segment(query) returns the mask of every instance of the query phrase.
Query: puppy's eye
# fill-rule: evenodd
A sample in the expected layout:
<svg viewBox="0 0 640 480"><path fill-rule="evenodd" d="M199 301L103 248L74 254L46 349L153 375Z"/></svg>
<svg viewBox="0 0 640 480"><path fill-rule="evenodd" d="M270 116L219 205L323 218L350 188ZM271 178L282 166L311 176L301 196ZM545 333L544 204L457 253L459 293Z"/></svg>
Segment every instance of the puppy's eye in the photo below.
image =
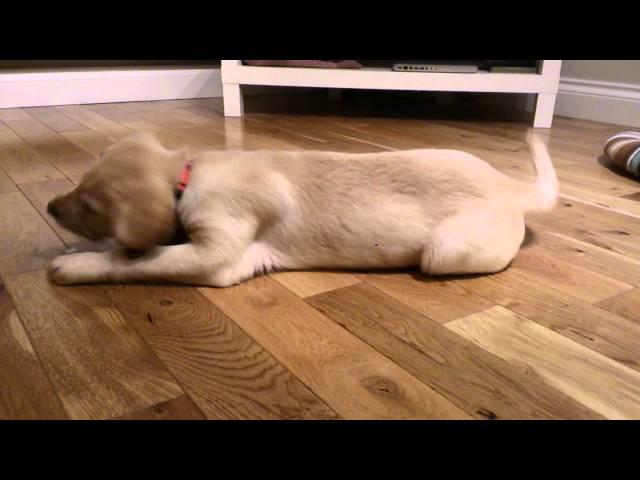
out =
<svg viewBox="0 0 640 480"><path fill-rule="evenodd" d="M93 206L88 202L82 202L81 204L83 209L88 212L91 213L97 213Z"/></svg>
<svg viewBox="0 0 640 480"><path fill-rule="evenodd" d="M93 213L100 213L102 209L101 203L93 197L84 193L81 198L81 204L83 209L88 212Z"/></svg>

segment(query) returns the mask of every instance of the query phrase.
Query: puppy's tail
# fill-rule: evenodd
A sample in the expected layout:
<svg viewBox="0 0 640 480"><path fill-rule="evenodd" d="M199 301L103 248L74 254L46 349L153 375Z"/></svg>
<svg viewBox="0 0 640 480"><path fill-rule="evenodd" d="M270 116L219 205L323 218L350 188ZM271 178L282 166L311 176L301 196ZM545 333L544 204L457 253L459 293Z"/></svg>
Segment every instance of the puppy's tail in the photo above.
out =
<svg viewBox="0 0 640 480"><path fill-rule="evenodd" d="M524 198L524 208L525 212L530 211L549 210L553 209L557 201L558 193L558 183L557 176L546 146L540 137L534 133L530 132L527 137L527 143L537 174L537 180L533 183L526 184L526 190Z"/></svg>

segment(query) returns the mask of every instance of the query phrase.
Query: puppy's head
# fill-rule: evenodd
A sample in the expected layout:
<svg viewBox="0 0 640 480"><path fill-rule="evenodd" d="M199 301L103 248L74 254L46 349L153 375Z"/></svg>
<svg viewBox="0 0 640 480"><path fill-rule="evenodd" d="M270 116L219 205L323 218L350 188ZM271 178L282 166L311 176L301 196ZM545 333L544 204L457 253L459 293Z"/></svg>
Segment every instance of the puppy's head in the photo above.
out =
<svg viewBox="0 0 640 480"><path fill-rule="evenodd" d="M99 163L85 175L78 186L67 194L54 199L48 205L47 211L63 227L81 236L95 241L109 236L124 248L143 250L170 241L177 229L172 172L178 153L167 149L160 144L154 135L147 133L135 133L106 148L102 154Z"/></svg>

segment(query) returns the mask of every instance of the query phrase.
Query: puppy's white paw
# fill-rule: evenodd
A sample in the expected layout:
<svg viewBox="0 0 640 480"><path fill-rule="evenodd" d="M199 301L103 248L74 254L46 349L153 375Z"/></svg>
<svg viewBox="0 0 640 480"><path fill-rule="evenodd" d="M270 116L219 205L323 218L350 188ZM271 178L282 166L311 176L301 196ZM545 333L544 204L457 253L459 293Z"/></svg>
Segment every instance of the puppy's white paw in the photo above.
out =
<svg viewBox="0 0 640 480"><path fill-rule="evenodd" d="M60 256L56 257L50 264L47 271L49 279L54 283L60 285L69 285L85 283L94 283L104 281L108 273L109 265L103 253L99 253L87 252Z"/></svg>

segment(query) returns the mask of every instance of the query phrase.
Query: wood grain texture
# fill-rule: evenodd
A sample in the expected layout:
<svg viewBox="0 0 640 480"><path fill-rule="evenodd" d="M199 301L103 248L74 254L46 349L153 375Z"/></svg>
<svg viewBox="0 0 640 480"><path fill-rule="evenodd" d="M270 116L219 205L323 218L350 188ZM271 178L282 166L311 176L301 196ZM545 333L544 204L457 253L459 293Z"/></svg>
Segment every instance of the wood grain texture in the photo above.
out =
<svg viewBox="0 0 640 480"><path fill-rule="evenodd" d="M137 121L141 119L135 115L120 108L118 104L101 104L99 105L91 105L86 107L91 111L103 117L118 123L123 124L124 122Z"/></svg>
<svg viewBox="0 0 640 480"><path fill-rule="evenodd" d="M640 323L640 288L637 288L598 303L597 305L602 308L632 321Z"/></svg>
<svg viewBox="0 0 640 480"><path fill-rule="evenodd" d="M451 279L452 283L463 283L467 289L482 297L487 298L493 305L501 305L511 310L526 316L528 312L562 307L576 303L578 299L558 291L542 283L534 282L509 269L497 275L492 275Z"/></svg>
<svg viewBox="0 0 640 480"><path fill-rule="evenodd" d="M79 106L71 105L72 106L55 107L60 111L82 124L104 135L114 141L133 132L130 129L95 112Z"/></svg>
<svg viewBox="0 0 640 480"><path fill-rule="evenodd" d="M104 291L129 318L133 326L167 366L173 375L206 416L211 419L323 419L336 418L336 414L321 401L268 352L242 330L222 312L195 290L177 287L130 287L105 287Z"/></svg>
<svg viewBox="0 0 640 480"><path fill-rule="evenodd" d="M171 111L142 111L136 113L136 116L143 120L152 122L164 127L176 127L194 125L193 122L183 117L176 115Z"/></svg>
<svg viewBox="0 0 640 480"><path fill-rule="evenodd" d="M478 312L490 307L492 303L483 297L477 295L462 282L450 282L442 278L422 276L419 272L413 274L399 273L385 273L357 274L358 278L417 311L440 323L445 323L456 318Z"/></svg>
<svg viewBox="0 0 640 480"><path fill-rule="evenodd" d="M14 192L18 190L17 186L15 184L7 174L0 167L0 193Z"/></svg>
<svg viewBox="0 0 640 480"><path fill-rule="evenodd" d="M174 399L166 401L138 411L118 417L114 420L151 420L155 421L160 420L205 420L204 416L193 402L187 396L183 395Z"/></svg>
<svg viewBox="0 0 640 480"><path fill-rule="evenodd" d="M534 214L528 219L528 223L538 229L554 232L636 259L640 259L640 219L573 200L563 199L558 204L552 215L539 216Z"/></svg>
<svg viewBox="0 0 640 480"><path fill-rule="evenodd" d="M344 272L333 272L317 271L315 272L280 272L269 275L276 281L297 295L302 298L355 284L361 281L352 274Z"/></svg>
<svg viewBox="0 0 640 480"><path fill-rule="evenodd" d="M5 278L5 283L45 371L51 380L69 416L76 419L98 419L119 416L182 395L183 391L163 365L135 332L115 306L107 300L97 287L77 287L72 288L54 287L47 280L44 272L38 271Z"/></svg>
<svg viewBox="0 0 640 480"><path fill-rule="evenodd" d="M93 159L89 154L77 147L57 132L35 119L30 120L18 120L6 122L8 126L28 144L45 160L56 167L61 172L68 176L83 174L92 165Z"/></svg>
<svg viewBox="0 0 640 480"><path fill-rule="evenodd" d="M561 184L560 191L561 198L564 198L568 200L579 201L604 210L608 210L632 216L636 218L640 219L640 205L635 201L601 192L599 189L592 189L585 187L576 186L569 183Z"/></svg>
<svg viewBox="0 0 640 480"><path fill-rule="evenodd" d="M444 327L366 284L360 284L308 298L307 302L324 314L413 374L475 417L483 419L548 418L596 418L597 414L547 385L539 376L529 369L509 363L451 332Z"/></svg>
<svg viewBox="0 0 640 480"><path fill-rule="evenodd" d="M556 332L633 369L640 370L640 323L614 314L601 308L580 302L571 305L547 310L541 309L528 311L526 317Z"/></svg>
<svg viewBox="0 0 640 480"><path fill-rule="evenodd" d="M180 148L188 144L196 148L201 148L206 147L205 143L200 142L189 134L191 130L187 132L183 132L178 129L173 129L165 128L152 122L139 120L132 122L127 122L123 124L136 131L149 131L155 133L155 134L161 142L169 148ZM215 137L220 138L215 135L208 134L208 137ZM219 139L218 144L224 143Z"/></svg>
<svg viewBox="0 0 640 480"><path fill-rule="evenodd" d="M18 108L8 109L0 109L0 121L15 120L27 120L33 118L22 109Z"/></svg>
<svg viewBox="0 0 640 480"><path fill-rule="evenodd" d="M64 174L46 160L41 157L32 147L27 144L14 132L9 127L4 125L0 125L0 167L11 179L14 183L18 184L27 182L53 179L60 178L64 178Z"/></svg>
<svg viewBox="0 0 640 480"><path fill-rule="evenodd" d="M534 322L499 306L449 323L446 327L510 362L529 366L546 379L549 384L609 419L640 419L640 373L587 348Z"/></svg>
<svg viewBox="0 0 640 480"><path fill-rule="evenodd" d="M557 290L589 303L593 303L616 295L633 288L630 284L621 282L570 263L556 256L551 255L541 249L532 248L521 250L512 263L509 270L511 275L522 276L523 282L525 277L531 281L542 283Z"/></svg>
<svg viewBox="0 0 640 480"><path fill-rule="evenodd" d="M0 287L0 419L66 419L67 415L56 393L41 366L39 360L4 287Z"/></svg>
<svg viewBox="0 0 640 480"><path fill-rule="evenodd" d="M83 130L87 130L88 127L63 113L53 107L37 107L24 109L27 114L35 118L56 132L62 132Z"/></svg>
<svg viewBox="0 0 640 480"><path fill-rule="evenodd" d="M551 232L542 232L536 238L536 243L543 250L551 255L578 266L583 267L590 271L595 272L610 278L635 286L640 286L640 260L629 257L598 246L575 239L562 234Z"/></svg>
<svg viewBox="0 0 640 480"><path fill-rule="evenodd" d="M239 286L225 289L198 289L208 298L235 321L250 335L266 348L340 415L348 419L433 418L469 418L466 413L369 346L320 314L282 286L268 277L261 277Z"/></svg>
<svg viewBox="0 0 640 480"><path fill-rule="evenodd" d="M62 242L23 195L19 192L0 194L0 256L0 276L44 268L50 260L63 253L64 247Z"/></svg>
<svg viewBox="0 0 640 480"><path fill-rule="evenodd" d="M94 158L98 159L103 150L113 142L112 140L100 133L92 130L83 130L81 131L73 131L63 132L62 135L68 140L86 152Z"/></svg>

